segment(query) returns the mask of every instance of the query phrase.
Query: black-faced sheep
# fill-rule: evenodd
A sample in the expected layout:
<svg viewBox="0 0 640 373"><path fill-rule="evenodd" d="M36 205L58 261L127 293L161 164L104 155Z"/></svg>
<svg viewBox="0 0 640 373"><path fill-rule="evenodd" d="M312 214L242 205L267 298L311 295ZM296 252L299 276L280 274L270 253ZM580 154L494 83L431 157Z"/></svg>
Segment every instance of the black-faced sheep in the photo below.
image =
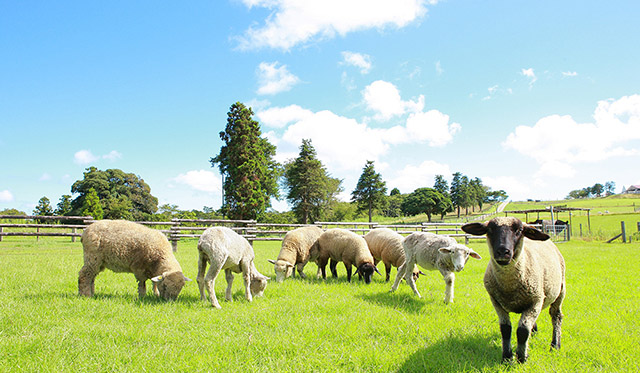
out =
<svg viewBox="0 0 640 373"><path fill-rule="evenodd" d="M376 228L367 233L364 238L374 259L374 265L377 265L380 260L384 263L386 275L385 281L389 282L391 268L395 267L399 268L405 261L405 255L403 247L404 237L389 228ZM413 274L414 280L418 278L419 274L425 274L418 270L417 266L413 266Z"/></svg>
<svg viewBox="0 0 640 373"><path fill-rule="evenodd" d="M83 245L84 265L79 272L78 287L80 295L90 297L94 295L95 289L95 278L99 272L107 268L115 272L124 272L133 273L138 283L138 292L140 298L146 294L146 280L150 278L153 282L153 290L154 294L168 300L175 300L188 279L183 274L180 266L173 254L171 246L164 234L158 231L133 222L121 220L102 220L93 223L84 230L81 239Z"/></svg>
<svg viewBox="0 0 640 373"><path fill-rule="evenodd" d="M562 254L545 233L523 223L515 217L497 217L486 223L471 223L461 226L465 232L475 235L486 235L491 258L484 276L484 283L499 319L502 342L502 360L507 361L512 359L511 335L512 329L509 313L520 313L521 317L517 329L517 343L516 356L519 363L527 360L528 340L532 330L537 330L536 320L543 309L549 307L553 330L551 344L552 348L559 349L561 344L562 303L565 296L565 263Z"/></svg>
<svg viewBox="0 0 640 373"><path fill-rule="evenodd" d="M427 270L438 270L442 274L445 284L445 303L453 303L454 293L455 272L462 271L469 257L477 259L481 259L480 255L471 249L457 242L454 238L426 232L415 232L405 238L403 245L406 259L404 264L399 268L393 285L391 289L392 292L396 290L403 276L407 283L418 297L422 297L417 289L412 276L408 272L408 268L413 268L416 264L420 267Z"/></svg>
<svg viewBox="0 0 640 373"><path fill-rule="evenodd" d="M337 228L333 228L324 232L313 245L310 251L310 260L315 261L322 274L322 278L326 279L326 265L330 258L331 263L330 267L333 277L337 277L337 272L336 268L337 262L343 262L345 266L347 274L347 281L350 282L352 270L351 265L355 266L360 279L364 278L366 284L370 283L374 271L379 273L374 264L373 258L363 237L348 230Z"/></svg>
<svg viewBox="0 0 640 373"><path fill-rule="evenodd" d="M262 296L267 284L268 278L257 271L254 262L255 255L251 246L247 240L229 228L223 227L212 227L205 230L199 239L197 247L199 253L197 281L199 286L201 300L206 300L205 287L213 307L221 308L215 293L215 281L220 271L225 270L225 275L228 285L225 294L226 301L232 301L231 289L234 277L233 272L242 273L247 301L251 302L253 297ZM206 272L207 263L211 265Z"/></svg>
<svg viewBox="0 0 640 373"><path fill-rule="evenodd" d="M296 268L301 278L306 278L303 270L309 259L309 252L311 247L323 232L322 228L315 226L308 226L295 229L287 233L284 238L280 252L276 260L269 259L270 263L274 264L274 268L276 275L276 282L281 282L292 275L295 277L295 272Z"/></svg>

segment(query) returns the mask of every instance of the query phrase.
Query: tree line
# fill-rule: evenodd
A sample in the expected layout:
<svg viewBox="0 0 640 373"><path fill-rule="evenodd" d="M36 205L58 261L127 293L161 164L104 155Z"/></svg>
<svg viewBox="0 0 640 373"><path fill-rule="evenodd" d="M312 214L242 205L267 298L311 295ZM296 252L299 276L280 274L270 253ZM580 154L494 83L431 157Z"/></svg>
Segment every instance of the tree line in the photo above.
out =
<svg viewBox="0 0 640 373"><path fill-rule="evenodd" d="M332 177L319 159L310 139L303 139L297 157L281 164L275 161L276 147L262 136L259 123L253 119L253 110L238 101L229 108L225 129L218 134L224 143L217 155L210 158L211 165L218 168L223 178L223 204L219 210L206 207L202 210L182 211L173 205L158 206L158 199L151 194L150 188L140 176L117 169L100 170L94 167L87 168L82 179L72 184L71 193L78 196L63 195L54 209L48 197L42 197L33 211L33 215L92 216L96 219L117 219L166 221L173 217L186 218L212 218L251 219L274 222L290 222L309 223L323 220L342 221L364 213L371 220L375 213L388 217L410 216L425 213L430 222L433 215L442 218L448 213L456 211L458 218L463 210L467 213L486 203L506 200L507 195L503 190L493 191L478 178L470 178L458 172L453 174L450 186L442 175L436 175L434 186L420 188L404 195L395 187L387 194L387 185L375 168L374 161L367 161L349 202L338 201L338 195L344 191L341 179ZM286 198L292 210L280 214L270 210L272 199Z"/></svg>
<svg viewBox="0 0 640 373"><path fill-rule="evenodd" d="M604 185L600 183L597 183L592 186L570 191L565 199L579 199L596 197L607 196L615 194L615 183L612 181L607 181Z"/></svg>

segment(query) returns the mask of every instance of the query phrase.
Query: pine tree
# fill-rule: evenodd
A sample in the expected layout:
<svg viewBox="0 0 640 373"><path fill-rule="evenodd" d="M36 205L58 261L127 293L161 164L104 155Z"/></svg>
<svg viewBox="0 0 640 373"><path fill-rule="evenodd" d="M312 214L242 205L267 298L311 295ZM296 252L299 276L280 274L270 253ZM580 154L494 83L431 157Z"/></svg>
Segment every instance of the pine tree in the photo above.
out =
<svg viewBox="0 0 640 373"><path fill-rule="evenodd" d="M63 216L67 215L71 212L72 208L71 203L71 195L62 195L60 199L54 212L56 216Z"/></svg>
<svg viewBox="0 0 640 373"><path fill-rule="evenodd" d="M81 212L83 216L92 216L94 219L99 220L103 218L103 211L98 194L94 188L90 188L84 199L82 208L82 212Z"/></svg>
<svg viewBox="0 0 640 373"><path fill-rule="evenodd" d="M278 182L281 172L280 166L274 159L276 148L267 139L263 138L260 129L259 123L252 119L253 111L240 102L236 102L229 110L225 131L219 133L221 139L225 142L218 155L210 159L212 167L217 164L223 178L224 203L222 208L226 215L233 219L255 219L271 205L270 198L279 196L278 189Z"/></svg>
<svg viewBox="0 0 640 373"><path fill-rule="evenodd" d="M53 214L53 210L50 204L50 200L45 196L39 200L37 205L33 211L33 215L40 216L52 216ZM44 223L44 219L38 219L39 224L40 223Z"/></svg>
<svg viewBox="0 0 640 373"><path fill-rule="evenodd" d="M383 207L386 200L386 182L383 181L381 175L375 171L374 165L374 161L367 161L356 187L352 194L352 201L357 203L358 207L358 211L363 211L368 210L369 223L372 221L372 217L373 209L379 207Z"/></svg>
<svg viewBox="0 0 640 373"><path fill-rule="evenodd" d="M335 184L320 161L316 157L316 152L310 140L304 138L300 147L300 152L297 158L285 164L284 181L284 185L288 190L286 198L292 206L292 210L299 222L306 224L317 219L326 214L326 210L331 207L332 202L335 202L337 193L339 193L341 181L337 179L332 179L338 181L337 187Z"/></svg>

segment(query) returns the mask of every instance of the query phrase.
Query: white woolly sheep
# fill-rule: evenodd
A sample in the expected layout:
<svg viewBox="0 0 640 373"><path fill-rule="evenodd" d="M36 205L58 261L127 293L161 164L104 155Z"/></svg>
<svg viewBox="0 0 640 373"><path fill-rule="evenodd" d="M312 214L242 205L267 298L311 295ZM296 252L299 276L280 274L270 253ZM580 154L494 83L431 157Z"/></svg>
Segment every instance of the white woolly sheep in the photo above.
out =
<svg viewBox="0 0 640 373"><path fill-rule="evenodd" d="M337 277L336 264L341 261L345 264L347 275L347 281L350 282L352 270L351 265L355 266L360 279L364 278L365 283L370 284L373 271L380 273L375 266L373 258L363 237L348 230L337 228L333 228L324 232L313 245L310 251L310 260L315 261L321 271L323 279L326 279L326 263L331 259L330 269L333 277Z"/></svg>
<svg viewBox="0 0 640 373"><path fill-rule="evenodd" d="M133 222L121 220L102 220L93 223L84 230L81 239L83 245L84 265L79 272L78 283L79 295L90 297L94 295L95 289L95 277L103 270L107 268L115 272L124 272L133 273L138 283L138 292L140 298L146 294L146 280L151 279L153 283L153 290L154 294L168 300L175 300L180 292L186 281L191 281L183 275L181 267L173 255L172 248L164 234L158 231Z"/></svg>
<svg viewBox="0 0 640 373"><path fill-rule="evenodd" d="M228 283L224 298L228 301L232 301L231 289L234 277L233 272L242 273L247 301L251 302L254 297L262 296L267 284L268 278L257 271L254 262L255 255L252 247L246 239L227 227L212 227L205 230L197 244L199 254L197 282L198 282L201 300L206 300L205 287L209 296L212 306L216 308L221 308L216 296L214 288L216 279L221 270L225 270L225 276ZM207 262L210 266L205 276Z"/></svg>
<svg viewBox="0 0 640 373"><path fill-rule="evenodd" d="M280 252L276 260L267 260L273 264L276 275L276 281L280 283L285 279L293 275L295 278L295 272L296 268L301 278L306 278L303 270L309 259L309 252L311 247L323 232L322 228L315 226L308 226L295 229L287 233L284 238Z"/></svg>
<svg viewBox="0 0 640 373"><path fill-rule="evenodd" d="M527 358L528 340L531 333L537 330L536 320L543 309L549 307L553 329L551 344L551 349L559 349L561 344L561 329L562 317L561 306L566 293L565 276L565 262L559 250L546 234L533 227L522 223L519 219L512 217L497 217L486 223L471 223L461 226L465 232L475 235L486 235L491 258L484 275L484 283L499 319L502 342L502 358L505 362L512 359L511 337L512 327L509 315L512 312L521 314L516 334L517 338L516 358L520 362L525 362Z"/></svg>
<svg viewBox="0 0 640 373"><path fill-rule="evenodd" d="M407 269L417 265L428 270L438 270L442 274L445 284L445 303L452 303L454 298L454 286L455 276L454 272L459 272L463 270L467 261L470 256L477 259L481 259L480 255L471 249L457 242L454 238L435 234L427 232L415 232L405 238L403 245L406 260L404 264L399 267L397 275L391 290L392 292L396 290L399 284L400 280L404 277L407 283L418 297L422 297L416 287L415 282Z"/></svg>
<svg viewBox="0 0 640 373"><path fill-rule="evenodd" d="M367 233L364 238L374 259L374 265L377 265L380 260L384 263L386 275L385 281L389 282L391 268L395 266L398 268L405 262L405 256L403 246L404 237L389 228L376 228ZM418 270L417 266L413 266L413 274L414 280L418 278L420 274L425 274Z"/></svg>

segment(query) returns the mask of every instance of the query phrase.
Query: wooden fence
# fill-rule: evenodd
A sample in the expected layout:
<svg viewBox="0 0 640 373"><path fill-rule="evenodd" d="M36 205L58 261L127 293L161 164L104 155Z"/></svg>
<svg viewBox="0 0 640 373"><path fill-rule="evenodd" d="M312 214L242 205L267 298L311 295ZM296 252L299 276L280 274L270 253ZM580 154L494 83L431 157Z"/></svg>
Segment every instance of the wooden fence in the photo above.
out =
<svg viewBox="0 0 640 373"><path fill-rule="evenodd" d="M429 232L455 237L464 238L466 243L475 238L485 239L481 236L471 236L461 231L462 223L426 223L398 225L383 225L376 222L316 222L312 224L289 224L259 223L253 220L197 219L172 219L171 221L159 222L142 221L138 223L158 229L166 235L171 243L174 251L176 251L178 243L182 239L200 237L203 231L212 226L226 226L240 234L252 243L256 241L281 241L289 230L304 226L314 225L325 229L338 227L350 230L362 235L375 228L391 228L400 234L405 235L418 231ZM0 242L4 236L33 236L37 238L43 236L55 236L70 237L73 242L82 235L82 230L95 221L92 217L72 216L24 216L0 215ZM63 221L77 222L75 224L53 224L53 223ZM2 222L8 221L22 220L26 223ZM45 224L36 222L49 220L52 224Z"/></svg>

